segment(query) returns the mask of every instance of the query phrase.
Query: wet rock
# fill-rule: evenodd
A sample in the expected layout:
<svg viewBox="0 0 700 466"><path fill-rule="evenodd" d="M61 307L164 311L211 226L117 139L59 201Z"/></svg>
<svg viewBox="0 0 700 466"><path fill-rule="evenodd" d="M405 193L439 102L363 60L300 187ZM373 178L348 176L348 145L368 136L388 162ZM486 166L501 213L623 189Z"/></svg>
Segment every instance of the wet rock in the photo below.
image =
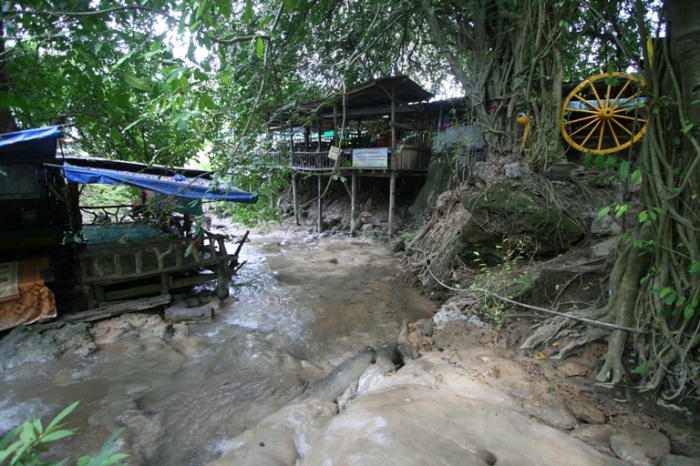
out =
<svg viewBox="0 0 700 466"><path fill-rule="evenodd" d="M620 226L611 215L606 215L600 218L597 213L590 213L591 220L590 229L591 234L598 236L618 236L622 230Z"/></svg>
<svg viewBox="0 0 700 466"><path fill-rule="evenodd" d="M571 362L566 362L557 368L567 377L584 377L588 374L589 369L583 365Z"/></svg>
<svg viewBox="0 0 700 466"><path fill-rule="evenodd" d="M562 401L555 397L550 397L545 400L539 400L535 399L530 401L526 401L523 405L525 412L549 425L566 430L572 430L577 424L576 418L570 413Z"/></svg>
<svg viewBox="0 0 700 466"><path fill-rule="evenodd" d="M45 362L59 357L69 351L73 351L81 355L86 355L96 350L96 346L90 333L88 325L84 323L76 324L55 324L24 326L13 328L0 342L0 364L3 369L8 369L29 362Z"/></svg>
<svg viewBox="0 0 700 466"><path fill-rule="evenodd" d="M503 165L505 178L514 179L528 179L532 178L532 170L525 164L516 162Z"/></svg>
<svg viewBox="0 0 700 466"><path fill-rule="evenodd" d="M431 319L426 319L421 329L423 335L428 336L432 336L435 329L435 321Z"/></svg>
<svg viewBox="0 0 700 466"><path fill-rule="evenodd" d="M194 323L209 322L213 321L214 311L214 306L210 304L194 307L170 307L165 309L164 316L166 321L171 322L190 322Z"/></svg>
<svg viewBox="0 0 700 466"><path fill-rule="evenodd" d="M311 398L301 403L289 405L263 419L255 428L245 432L229 442L223 455L217 460L211 463L210 466L227 466L232 465L243 466L277 465L281 466L298 464L299 457L303 457L310 447L310 442L313 438L315 433L331 418L338 412L334 403Z"/></svg>
<svg viewBox="0 0 700 466"><path fill-rule="evenodd" d="M610 445L615 454L621 459L635 466L651 466L658 465L664 457L669 454L671 448L669 439L661 433L647 429L630 427L619 433L613 434L610 439Z"/></svg>
<svg viewBox="0 0 700 466"><path fill-rule="evenodd" d="M612 425L605 425L597 424L595 425L585 425L576 427L571 433L572 436L592 446L598 450L606 454L612 455L613 453L610 447L610 437L617 431Z"/></svg>
<svg viewBox="0 0 700 466"><path fill-rule="evenodd" d="M575 399L567 399L566 404L573 415L580 420L590 424L604 424L606 420L604 413L598 409L598 408L587 403L581 402Z"/></svg>
<svg viewBox="0 0 700 466"><path fill-rule="evenodd" d="M604 455L587 445L558 430L541 424L522 414L506 409L451 391L415 385L401 385L367 394L356 399L349 408L333 418L321 429L303 461L304 465L312 466L328 464L398 464L412 466L431 464L476 465L494 464L508 466L522 465L525 458L528 464L582 466L623 465L621 461Z"/></svg>
<svg viewBox="0 0 700 466"><path fill-rule="evenodd" d="M595 257L608 257L615 249L619 243L619 239L617 237L613 237L601 242L594 245L590 248L591 254Z"/></svg>
<svg viewBox="0 0 700 466"><path fill-rule="evenodd" d="M464 208L472 214L469 220L461 226L458 237L454 238L454 251L456 256L467 262L474 261L474 251L478 251L480 260L487 265L501 264L507 248L503 248L503 238L509 238L511 246L519 245L522 254L554 255L567 250L582 238L586 227L562 210L557 210L549 200L533 191L514 189L511 183L497 182L482 190L473 190L466 194L462 201ZM538 238L535 243L527 238Z"/></svg>
<svg viewBox="0 0 700 466"><path fill-rule="evenodd" d="M437 312L433 318L434 324L434 328L440 330L444 328L448 323L456 321L467 321L468 317L462 313L458 307L453 303L447 303Z"/></svg>

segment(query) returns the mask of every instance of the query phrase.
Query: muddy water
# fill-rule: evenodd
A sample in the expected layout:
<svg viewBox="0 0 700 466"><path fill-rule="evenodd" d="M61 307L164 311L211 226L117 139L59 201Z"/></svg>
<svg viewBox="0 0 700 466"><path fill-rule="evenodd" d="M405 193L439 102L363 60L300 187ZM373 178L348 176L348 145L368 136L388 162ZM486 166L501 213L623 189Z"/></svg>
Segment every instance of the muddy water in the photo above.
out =
<svg viewBox="0 0 700 466"><path fill-rule="evenodd" d="M23 365L0 374L0 433L35 415L47 420L73 401L82 401L68 422L80 430L71 440L51 449L59 455L72 456L97 451L104 440L119 427L127 426L119 441L132 465L199 465L217 457L229 440L300 395L306 381L323 375L362 348L395 341L401 319L415 320L432 315L433 304L397 278L398 260L381 244L362 239L322 238L309 241L257 237L242 250L243 259L248 261L231 284L232 297L225 302L212 324L188 325L189 336L168 341L158 338L131 337L103 347L90 357L67 356L52 363Z"/></svg>

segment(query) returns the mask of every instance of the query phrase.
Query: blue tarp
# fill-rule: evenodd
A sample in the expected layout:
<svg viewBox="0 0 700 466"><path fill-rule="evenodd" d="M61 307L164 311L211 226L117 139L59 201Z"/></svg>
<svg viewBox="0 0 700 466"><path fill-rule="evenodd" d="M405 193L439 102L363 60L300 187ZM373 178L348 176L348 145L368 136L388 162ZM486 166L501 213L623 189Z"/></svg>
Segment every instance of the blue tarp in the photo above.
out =
<svg viewBox="0 0 700 466"><path fill-rule="evenodd" d="M251 204L256 203L258 199L258 194L237 190L222 190L213 186L211 181L200 178L187 178L181 175L169 176L162 176L103 169L77 167L64 164L63 167L66 178L71 182L86 184L104 184L128 186L139 188L170 196L193 199L218 200Z"/></svg>
<svg viewBox="0 0 700 466"><path fill-rule="evenodd" d="M64 136L57 126L52 126L4 134L0 134L0 162L28 162L47 161L54 160L56 156L56 141Z"/></svg>

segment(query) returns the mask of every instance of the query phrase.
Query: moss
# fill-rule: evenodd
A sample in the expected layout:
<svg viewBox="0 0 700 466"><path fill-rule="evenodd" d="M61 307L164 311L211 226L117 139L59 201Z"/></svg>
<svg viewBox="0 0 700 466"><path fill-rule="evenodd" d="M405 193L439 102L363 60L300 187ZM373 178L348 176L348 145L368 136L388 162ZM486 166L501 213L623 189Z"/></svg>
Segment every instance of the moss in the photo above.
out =
<svg viewBox="0 0 700 466"><path fill-rule="evenodd" d="M463 249L477 250L490 261L498 258L495 252L495 245L500 243L504 237L516 237L521 236L537 238L532 247L537 249L528 252L549 255L566 249L583 235L579 226L562 212L548 205L546 201L534 193L515 190L507 184L501 183L493 185L480 193L464 197L463 202L464 207L469 210L477 224L482 226L483 230L476 231L473 227L464 231L463 242L467 243Z"/></svg>
<svg viewBox="0 0 700 466"><path fill-rule="evenodd" d="M519 213L531 207L536 202L529 193L514 191L508 186L504 184L496 184L478 195L471 197L465 197L464 202L464 207L471 211L476 212L485 209L493 212L514 213Z"/></svg>

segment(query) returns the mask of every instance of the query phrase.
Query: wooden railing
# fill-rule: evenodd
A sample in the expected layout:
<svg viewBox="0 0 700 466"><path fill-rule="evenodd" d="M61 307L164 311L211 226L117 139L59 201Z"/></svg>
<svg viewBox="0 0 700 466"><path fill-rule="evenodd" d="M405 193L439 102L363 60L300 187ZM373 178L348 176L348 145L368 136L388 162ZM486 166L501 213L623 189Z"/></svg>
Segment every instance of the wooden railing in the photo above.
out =
<svg viewBox="0 0 700 466"><path fill-rule="evenodd" d="M160 238L134 242L114 243L88 247L78 255L82 285L91 308L100 303L155 293L166 294L172 289L217 279L217 293L222 299L228 296L228 281L238 265L238 254L247 237L247 233L241 241L237 251L233 254L227 253L224 236L206 232L202 238ZM196 272L203 269L209 269L216 273L193 273L188 276L181 276L183 272ZM126 284L113 291L105 291L105 285ZM156 283L148 283L148 279L157 278Z"/></svg>
<svg viewBox="0 0 700 466"><path fill-rule="evenodd" d="M269 153L270 157L278 161L281 166L289 167L299 170L331 170L336 165L336 161L328 157L329 151L323 152L273 152ZM406 145L402 147L398 153L397 157L393 157L390 150L389 157L389 168L393 170L410 170L427 171L430 157L430 149L419 148L415 146ZM346 150L341 153L338 165L341 170L360 170L364 168L352 167L352 151Z"/></svg>

